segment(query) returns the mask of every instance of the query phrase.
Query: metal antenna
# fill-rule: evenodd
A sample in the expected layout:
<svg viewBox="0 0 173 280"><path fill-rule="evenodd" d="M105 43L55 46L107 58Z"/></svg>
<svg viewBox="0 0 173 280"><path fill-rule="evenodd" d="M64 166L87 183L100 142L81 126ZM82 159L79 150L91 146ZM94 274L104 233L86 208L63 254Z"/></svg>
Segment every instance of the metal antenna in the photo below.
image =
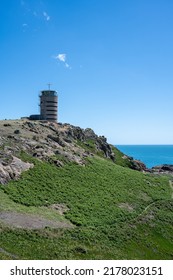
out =
<svg viewBox="0 0 173 280"><path fill-rule="evenodd" d="M48 88L50 92L50 87L51 85L52 84L48 83Z"/></svg>

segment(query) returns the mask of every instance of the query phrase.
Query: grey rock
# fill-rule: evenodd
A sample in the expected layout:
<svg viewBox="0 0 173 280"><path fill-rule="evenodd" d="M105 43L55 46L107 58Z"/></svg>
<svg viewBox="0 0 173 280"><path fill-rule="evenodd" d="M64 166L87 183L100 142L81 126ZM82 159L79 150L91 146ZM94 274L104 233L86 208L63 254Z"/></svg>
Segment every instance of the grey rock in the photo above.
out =
<svg viewBox="0 0 173 280"><path fill-rule="evenodd" d="M10 179L17 179L23 171L33 167L31 163L26 163L19 159L20 150L41 160L53 163L58 167L63 166L63 162L74 162L80 165L85 165L87 157L92 157L96 154L114 160L115 157L111 147L107 142L107 139L103 136L99 136L90 128L83 129L69 124L62 124L39 121L13 120L15 121L8 121L9 126L4 126L4 121L0 121L0 143L1 147L0 152L0 183L3 184L7 183ZM15 129L21 132L18 134L14 134Z"/></svg>
<svg viewBox="0 0 173 280"><path fill-rule="evenodd" d="M7 164L8 165L2 165L4 164L0 163L0 182L1 184L5 184L12 179L18 179L20 175L22 172L27 170L33 167L34 165L30 163L24 162L18 158L14 156L13 157L12 161Z"/></svg>
<svg viewBox="0 0 173 280"><path fill-rule="evenodd" d="M173 165L169 164L171 165L167 164L163 164L161 165L160 165L153 167L152 166L152 170L151 168L152 172L158 173L173 174Z"/></svg>

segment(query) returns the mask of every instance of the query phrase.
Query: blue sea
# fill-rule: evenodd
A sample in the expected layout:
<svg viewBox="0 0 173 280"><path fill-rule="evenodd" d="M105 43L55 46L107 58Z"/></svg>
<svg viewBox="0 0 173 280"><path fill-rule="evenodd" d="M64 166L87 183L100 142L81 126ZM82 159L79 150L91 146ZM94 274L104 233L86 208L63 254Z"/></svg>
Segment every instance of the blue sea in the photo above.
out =
<svg viewBox="0 0 173 280"><path fill-rule="evenodd" d="M142 161L148 168L150 168L157 165L166 164L173 164L173 145L115 145L117 148L125 154L134 158L134 159Z"/></svg>

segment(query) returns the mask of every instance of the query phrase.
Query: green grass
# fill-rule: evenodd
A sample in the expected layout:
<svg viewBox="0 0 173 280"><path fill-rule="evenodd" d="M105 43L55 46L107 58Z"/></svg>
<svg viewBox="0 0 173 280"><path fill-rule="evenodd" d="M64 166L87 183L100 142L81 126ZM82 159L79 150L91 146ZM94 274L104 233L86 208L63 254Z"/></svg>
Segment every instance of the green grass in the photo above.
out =
<svg viewBox="0 0 173 280"><path fill-rule="evenodd" d="M118 149L114 146L111 145L112 151L114 152L115 156L115 163L118 165L125 167L132 168L133 170L134 165L133 161L129 158L128 158Z"/></svg>
<svg viewBox="0 0 173 280"><path fill-rule="evenodd" d="M47 218L53 220L65 221L66 219L55 210L44 206L37 207L33 206L29 206L29 207L19 203L14 202L1 188L0 190L0 212L5 211L14 211L19 213L34 214L32 215L36 214L44 218Z"/></svg>
<svg viewBox="0 0 173 280"><path fill-rule="evenodd" d="M11 260L14 258L10 256L10 255L0 252L0 260Z"/></svg>
<svg viewBox="0 0 173 280"><path fill-rule="evenodd" d="M101 157L105 157L105 155L103 151L99 150L97 150L96 145L96 141L93 139L89 139L84 142L79 140L76 140L77 145L84 149L87 152L93 153Z"/></svg>
<svg viewBox="0 0 173 280"><path fill-rule="evenodd" d="M33 159L23 154L21 158L35 162L35 167L23 173L19 181L11 181L7 186L1 186L0 195L6 197L6 201L1 209L7 207L21 211L28 209L33 209L34 213L46 213L47 206L56 203L63 203L67 205L70 210L65 214L65 218L70 220L76 227L72 229L55 229L33 230L11 229L1 226L0 239L0 246L9 252L18 255L19 258L28 259L160 259L172 259L173 243L172 230L173 232L173 220L172 216L173 204L171 198L171 189L169 185L167 177L159 177L125 168L105 159L97 157L90 159L85 167L71 163L59 168L53 165ZM140 245L142 250L137 249Z"/></svg>

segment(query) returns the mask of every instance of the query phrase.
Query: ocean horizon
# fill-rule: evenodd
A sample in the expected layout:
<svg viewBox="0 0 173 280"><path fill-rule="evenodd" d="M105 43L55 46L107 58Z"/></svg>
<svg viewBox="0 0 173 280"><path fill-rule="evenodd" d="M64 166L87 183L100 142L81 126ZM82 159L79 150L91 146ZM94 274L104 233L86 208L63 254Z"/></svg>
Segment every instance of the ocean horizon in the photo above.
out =
<svg viewBox="0 0 173 280"><path fill-rule="evenodd" d="M134 159L142 161L148 168L153 168L151 167L163 164L173 164L173 145L113 145L116 147L122 152L127 155L133 157Z"/></svg>

